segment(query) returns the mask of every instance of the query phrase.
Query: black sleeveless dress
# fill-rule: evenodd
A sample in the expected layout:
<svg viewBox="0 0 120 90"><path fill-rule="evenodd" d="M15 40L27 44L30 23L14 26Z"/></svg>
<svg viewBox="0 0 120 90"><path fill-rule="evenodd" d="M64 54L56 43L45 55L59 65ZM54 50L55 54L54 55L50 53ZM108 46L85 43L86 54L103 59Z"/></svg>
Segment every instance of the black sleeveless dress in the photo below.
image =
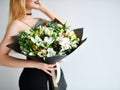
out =
<svg viewBox="0 0 120 90"><path fill-rule="evenodd" d="M61 68L61 75L60 82L58 84L58 88L54 88L53 82L52 81L52 77L45 73L44 71L36 69L37 68L24 68L20 76L19 81L19 86L20 90L66 90L67 85L65 80L64 77L62 70ZM38 19L40 20L32 27L35 28L33 27L38 26L42 23L42 19Z"/></svg>

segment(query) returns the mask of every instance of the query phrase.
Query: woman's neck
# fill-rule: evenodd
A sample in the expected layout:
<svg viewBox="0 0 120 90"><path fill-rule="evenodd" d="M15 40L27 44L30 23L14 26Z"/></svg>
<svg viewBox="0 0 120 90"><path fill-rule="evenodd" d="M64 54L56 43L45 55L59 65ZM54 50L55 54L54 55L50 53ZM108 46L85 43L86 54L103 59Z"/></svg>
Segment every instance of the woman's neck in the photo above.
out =
<svg viewBox="0 0 120 90"><path fill-rule="evenodd" d="M30 9L26 9L26 16L32 16L32 10Z"/></svg>
<svg viewBox="0 0 120 90"><path fill-rule="evenodd" d="M26 15L21 19L24 20L28 20L28 21L33 19L32 15Z"/></svg>
<svg viewBox="0 0 120 90"><path fill-rule="evenodd" d="M32 19L33 18L32 15L26 15L22 18L25 19Z"/></svg>

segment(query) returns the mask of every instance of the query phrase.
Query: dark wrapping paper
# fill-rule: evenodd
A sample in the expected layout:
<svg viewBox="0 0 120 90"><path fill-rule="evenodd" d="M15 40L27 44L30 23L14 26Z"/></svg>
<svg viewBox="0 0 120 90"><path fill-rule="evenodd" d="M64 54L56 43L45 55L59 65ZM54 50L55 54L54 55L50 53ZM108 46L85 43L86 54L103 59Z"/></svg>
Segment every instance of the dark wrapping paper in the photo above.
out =
<svg viewBox="0 0 120 90"><path fill-rule="evenodd" d="M34 60L40 61L45 63L52 64L58 62L67 56L69 55L67 55L55 56L46 58L46 60L43 60L43 58L38 56L32 56L26 55L21 52L20 47L18 43L19 39L19 35L15 35L17 36L12 36L12 38L14 41L15 42L6 46L8 47L15 51L28 57ZM80 40L79 46L83 44L86 40L86 38L82 40L83 32L83 28L77 28L79 29L75 29L74 31L77 36ZM76 47L75 51L77 49ZM72 50L71 54L73 52Z"/></svg>

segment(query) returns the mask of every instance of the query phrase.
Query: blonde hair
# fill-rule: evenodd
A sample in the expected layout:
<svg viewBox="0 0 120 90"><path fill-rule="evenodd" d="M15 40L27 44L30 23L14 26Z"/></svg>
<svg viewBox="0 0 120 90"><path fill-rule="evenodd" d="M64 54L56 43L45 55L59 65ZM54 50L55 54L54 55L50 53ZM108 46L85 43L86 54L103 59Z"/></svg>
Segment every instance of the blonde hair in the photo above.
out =
<svg viewBox="0 0 120 90"><path fill-rule="evenodd" d="M10 4L9 7L10 5L9 10L9 17L8 28L9 26L14 20L22 18L25 14L26 12L26 7L25 0L10 0Z"/></svg>

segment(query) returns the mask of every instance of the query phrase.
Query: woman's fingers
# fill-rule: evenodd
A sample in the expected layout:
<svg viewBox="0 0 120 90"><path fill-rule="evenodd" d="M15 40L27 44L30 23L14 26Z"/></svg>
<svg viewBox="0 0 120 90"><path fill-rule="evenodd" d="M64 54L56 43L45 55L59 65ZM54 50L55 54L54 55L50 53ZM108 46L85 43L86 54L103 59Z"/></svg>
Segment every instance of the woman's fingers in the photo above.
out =
<svg viewBox="0 0 120 90"><path fill-rule="evenodd" d="M56 64L48 64L42 63L38 63L37 66L37 68L42 70L51 76L52 76L51 71L57 70L56 69Z"/></svg>
<svg viewBox="0 0 120 90"><path fill-rule="evenodd" d="M51 70L52 71L56 70L56 68L54 67L47 67L42 71L44 71L51 76L52 76ZM53 65L52 64L52 66L53 66Z"/></svg>
<svg viewBox="0 0 120 90"><path fill-rule="evenodd" d="M47 70L43 70L44 72L51 76L52 76L52 73L51 72Z"/></svg>
<svg viewBox="0 0 120 90"><path fill-rule="evenodd" d="M51 68L55 67L57 65L55 64L48 64L48 67Z"/></svg>
<svg viewBox="0 0 120 90"><path fill-rule="evenodd" d="M58 68L45 68L49 71L53 71L57 69Z"/></svg>

